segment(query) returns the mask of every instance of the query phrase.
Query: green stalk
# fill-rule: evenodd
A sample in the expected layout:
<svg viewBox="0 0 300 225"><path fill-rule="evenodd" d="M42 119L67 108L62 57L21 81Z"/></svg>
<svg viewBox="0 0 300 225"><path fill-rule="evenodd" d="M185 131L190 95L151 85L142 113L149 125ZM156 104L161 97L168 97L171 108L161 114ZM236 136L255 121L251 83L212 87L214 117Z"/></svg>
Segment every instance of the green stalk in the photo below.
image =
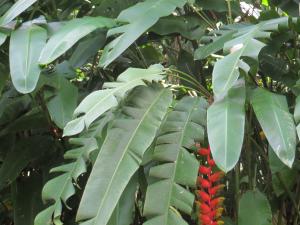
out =
<svg viewBox="0 0 300 225"><path fill-rule="evenodd" d="M227 2L228 12L228 23L231 24L233 23L232 13L231 0L224 0Z"/></svg>
<svg viewBox="0 0 300 225"><path fill-rule="evenodd" d="M240 172L240 167L239 169L240 165L239 162L238 162L235 167L234 171L235 179L235 199L236 215L236 224L238 225L239 206L239 202L240 192L239 188L240 186L240 178L239 180Z"/></svg>

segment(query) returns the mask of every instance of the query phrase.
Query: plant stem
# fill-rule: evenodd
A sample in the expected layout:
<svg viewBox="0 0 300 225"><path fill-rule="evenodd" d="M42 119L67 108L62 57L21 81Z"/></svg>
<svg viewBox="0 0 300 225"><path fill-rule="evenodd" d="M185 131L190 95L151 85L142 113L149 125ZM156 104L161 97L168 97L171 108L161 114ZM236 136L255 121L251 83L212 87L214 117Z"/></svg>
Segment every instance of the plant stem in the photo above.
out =
<svg viewBox="0 0 300 225"><path fill-rule="evenodd" d="M236 224L238 225L238 221L239 207L239 197L240 193L238 192L240 192L239 188L240 184L239 175L240 177L240 167L239 169L240 165L239 162L238 162L235 167L234 171L235 177L235 199L236 215Z"/></svg>
<svg viewBox="0 0 300 225"><path fill-rule="evenodd" d="M231 0L224 0L227 2L228 12L228 23L232 24L233 23L232 12L231 4Z"/></svg>

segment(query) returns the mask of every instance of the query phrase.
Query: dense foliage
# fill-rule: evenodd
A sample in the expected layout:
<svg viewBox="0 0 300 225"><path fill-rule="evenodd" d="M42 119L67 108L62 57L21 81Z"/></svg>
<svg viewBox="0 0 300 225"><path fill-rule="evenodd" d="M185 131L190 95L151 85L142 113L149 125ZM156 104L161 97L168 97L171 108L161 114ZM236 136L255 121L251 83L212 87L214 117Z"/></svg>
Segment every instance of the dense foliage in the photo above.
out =
<svg viewBox="0 0 300 225"><path fill-rule="evenodd" d="M1 0L0 8L0 225L183 225L296 225L300 224L300 164L299 160L300 116L300 31L299 2L294 0L51 0Z"/></svg>

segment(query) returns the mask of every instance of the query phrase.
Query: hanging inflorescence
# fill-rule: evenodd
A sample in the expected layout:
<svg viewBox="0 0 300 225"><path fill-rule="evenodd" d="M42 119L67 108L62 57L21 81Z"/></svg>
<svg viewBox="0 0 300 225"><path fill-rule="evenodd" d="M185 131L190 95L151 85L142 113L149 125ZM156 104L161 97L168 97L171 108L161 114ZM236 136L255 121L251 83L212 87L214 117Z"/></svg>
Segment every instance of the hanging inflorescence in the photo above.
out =
<svg viewBox="0 0 300 225"><path fill-rule="evenodd" d="M218 170L213 159L212 160L210 149L200 148L197 153L202 157L204 157L204 163L199 167L198 186L197 194L198 198L196 202L199 209L198 219L199 221L199 225L223 225L224 223L220 218L222 214L223 210L222 203L223 205L224 198L219 195L220 191L224 188L224 185L219 183L224 174L223 172Z"/></svg>

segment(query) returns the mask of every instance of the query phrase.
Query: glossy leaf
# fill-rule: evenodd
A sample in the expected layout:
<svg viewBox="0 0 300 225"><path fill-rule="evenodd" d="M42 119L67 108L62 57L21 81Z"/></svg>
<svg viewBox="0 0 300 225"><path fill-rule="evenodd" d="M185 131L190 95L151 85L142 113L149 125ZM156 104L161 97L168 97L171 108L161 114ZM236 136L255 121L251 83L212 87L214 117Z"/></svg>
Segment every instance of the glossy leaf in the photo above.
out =
<svg viewBox="0 0 300 225"><path fill-rule="evenodd" d="M12 20L24 11L29 7L36 2L38 1L36 0L17 0L14 5L0 18L0 27L5 25L12 21Z"/></svg>
<svg viewBox="0 0 300 225"><path fill-rule="evenodd" d="M35 25L29 25L31 26L24 25L17 30L12 32L10 42L10 52L9 56L10 62L10 70L13 83L16 89L23 94L32 92L35 88L37 84L41 70L37 61L39 57L41 50L44 46L46 42L47 34L46 30L42 28Z"/></svg>
<svg viewBox="0 0 300 225"><path fill-rule="evenodd" d="M285 165L292 167L293 161L294 163L296 144L296 130L294 121L292 116L289 112L287 101L285 96L272 93L262 88L258 88L253 91L251 99L251 103L255 112L257 118L269 142L276 154Z"/></svg>
<svg viewBox="0 0 300 225"><path fill-rule="evenodd" d="M159 162L159 164L151 168L149 175L157 181L150 184L147 189L144 210L144 214L148 219L143 225L158 225L188 224L180 215L179 211L183 212L190 215L193 209L194 195L184 186L195 187L197 179L199 164L194 155L189 153L187 150L194 146L194 142L204 142L204 127L206 124L206 109L207 105L206 101L200 98L185 97L177 103L173 111L168 114L161 128L156 141L156 145L153 154L153 159Z"/></svg>
<svg viewBox="0 0 300 225"><path fill-rule="evenodd" d="M253 191L249 191L242 195L241 199L240 200L239 207L238 224L241 225L272 225L272 213L270 205L266 196L257 190Z"/></svg>
<svg viewBox="0 0 300 225"><path fill-rule="evenodd" d="M69 122L66 126L64 130L64 135L69 136L80 133L85 127L88 128L90 124L100 116L106 111L113 107L117 106L118 102L117 98L122 98L126 92L136 86L144 84L143 80L151 81L153 80L157 81L163 78L164 71L162 65L154 65L146 69L129 68L124 72L117 78L116 82L108 82L104 84L104 87L106 89L93 92L84 99L75 110L74 115L79 117Z"/></svg>
<svg viewBox="0 0 300 225"><path fill-rule="evenodd" d="M242 147L244 137L245 115L245 85L243 80L238 80L238 82L229 90L227 95L219 99L215 99L215 101L209 108L207 114L207 126L208 138L213 158L219 168L226 172L230 170L235 166L239 159Z"/></svg>
<svg viewBox="0 0 300 225"><path fill-rule="evenodd" d="M108 18L100 17L83 17L85 18L74 19L69 21L56 32L48 41L46 45L43 49L39 59L39 63L43 65L52 62L64 53L74 45L79 40L93 31L99 28L110 28L116 25L115 24L114 20Z"/></svg>
<svg viewBox="0 0 300 225"><path fill-rule="evenodd" d="M172 95L170 90L158 87L156 84L150 87L140 86L135 88L127 97L121 113L114 121L111 125L111 129L109 130L105 139L86 185L79 207L77 214L77 221L90 225L107 224L110 217L130 179L137 170L142 162L142 158L146 150L151 144L172 100Z"/></svg>
<svg viewBox="0 0 300 225"><path fill-rule="evenodd" d="M119 34L121 35L115 39L106 46L100 60L99 66L106 67L124 52L130 45L159 20L160 17L168 16L178 7L182 7L186 4L186 0L146 0L145 2L141 2L131 7L126 9L121 12L117 19L124 22L129 23L122 26L109 30L108 36Z"/></svg>

